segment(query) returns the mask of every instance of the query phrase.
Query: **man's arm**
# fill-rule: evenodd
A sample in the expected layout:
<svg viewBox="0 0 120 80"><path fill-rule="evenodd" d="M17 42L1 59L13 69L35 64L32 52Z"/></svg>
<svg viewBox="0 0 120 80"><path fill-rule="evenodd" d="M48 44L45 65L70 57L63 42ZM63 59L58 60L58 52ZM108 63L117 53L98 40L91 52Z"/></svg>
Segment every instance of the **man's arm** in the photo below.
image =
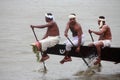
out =
<svg viewBox="0 0 120 80"><path fill-rule="evenodd" d="M51 22L49 23L48 23L44 25L36 25L38 26L31 25L32 28L41 28L50 27L55 23Z"/></svg>
<svg viewBox="0 0 120 80"><path fill-rule="evenodd" d="M76 48L76 52L79 52L80 50L81 43L82 35L82 30L80 25L77 29L78 39L78 47Z"/></svg>
<svg viewBox="0 0 120 80"><path fill-rule="evenodd" d="M89 31L92 32L97 35L101 35L102 34L107 30L107 26L104 26L100 29L102 30L97 31L91 30Z"/></svg>
<svg viewBox="0 0 120 80"><path fill-rule="evenodd" d="M65 30L64 35L64 36L68 37L68 32L69 28L69 24L68 22Z"/></svg>
<svg viewBox="0 0 120 80"><path fill-rule="evenodd" d="M81 42L82 30L80 25L77 30L78 36L78 46L82 45L81 44Z"/></svg>

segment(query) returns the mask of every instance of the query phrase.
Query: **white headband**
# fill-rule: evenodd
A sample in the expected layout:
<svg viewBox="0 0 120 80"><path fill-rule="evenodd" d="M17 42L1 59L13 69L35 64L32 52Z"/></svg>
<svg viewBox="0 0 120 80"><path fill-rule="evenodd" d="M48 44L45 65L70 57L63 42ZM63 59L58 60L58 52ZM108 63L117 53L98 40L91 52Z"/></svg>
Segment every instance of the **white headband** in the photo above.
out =
<svg viewBox="0 0 120 80"><path fill-rule="evenodd" d="M76 16L71 14L71 15L68 16L69 19L74 18L76 18Z"/></svg>
<svg viewBox="0 0 120 80"><path fill-rule="evenodd" d="M99 25L99 28L102 28L103 24L103 20L104 21L106 20L104 19L99 18L97 19L101 21Z"/></svg>
<svg viewBox="0 0 120 80"><path fill-rule="evenodd" d="M53 15L51 15L45 14L45 17L52 19L53 19Z"/></svg>
<svg viewBox="0 0 120 80"><path fill-rule="evenodd" d="M105 21L105 19L98 18L98 20L103 21Z"/></svg>

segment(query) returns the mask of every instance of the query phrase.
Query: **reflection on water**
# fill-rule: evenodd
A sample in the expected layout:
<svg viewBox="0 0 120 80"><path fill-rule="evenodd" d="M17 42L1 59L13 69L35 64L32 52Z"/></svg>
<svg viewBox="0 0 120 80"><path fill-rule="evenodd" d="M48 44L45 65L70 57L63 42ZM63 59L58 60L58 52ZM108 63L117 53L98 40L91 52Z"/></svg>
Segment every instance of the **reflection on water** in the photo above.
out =
<svg viewBox="0 0 120 80"><path fill-rule="evenodd" d="M86 75L72 76L68 78L61 78L57 79L48 77L44 74L42 76L38 78L34 78L34 80L49 80L47 79L52 80L120 80L120 74L107 74L109 75L105 74L95 74L90 76Z"/></svg>
<svg viewBox="0 0 120 80"><path fill-rule="evenodd" d="M94 75L91 77L91 76L82 76L82 77L79 77L76 79L75 80L119 80L120 79L120 74L115 74L115 75L106 75L106 74L98 75L98 74ZM73 79L74 80L74 79Z"/></svg>

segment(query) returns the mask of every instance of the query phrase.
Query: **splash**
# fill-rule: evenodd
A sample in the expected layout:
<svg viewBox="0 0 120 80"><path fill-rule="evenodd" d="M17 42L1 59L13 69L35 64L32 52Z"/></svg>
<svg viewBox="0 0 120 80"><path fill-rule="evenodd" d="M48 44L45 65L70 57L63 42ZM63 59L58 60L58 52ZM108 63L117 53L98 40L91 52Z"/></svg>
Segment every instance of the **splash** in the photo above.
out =
<svg viewBox="0 0 120 80"><path fill-rule="evenodd" d="M96 73L101 71L101 64L96 64L98 65L90 66L87 70L79 71L78 72L73 75L75 76L91 76L95 74L96 74Z"/></svg>

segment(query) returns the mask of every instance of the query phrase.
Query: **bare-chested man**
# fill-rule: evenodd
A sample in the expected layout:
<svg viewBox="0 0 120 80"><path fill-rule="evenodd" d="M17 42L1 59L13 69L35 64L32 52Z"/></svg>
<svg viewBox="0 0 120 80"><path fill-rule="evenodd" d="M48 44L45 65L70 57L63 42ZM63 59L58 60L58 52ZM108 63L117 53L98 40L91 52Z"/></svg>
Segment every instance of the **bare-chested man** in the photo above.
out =
<svg viewBox="0 0 120 80"><path fill-rule="evenodd" d="M93 33L97 35L99 35L99 37L98 41L92 43L88 46L94 46L95 45L97 50L98 56L98 57L95 63L94 62L95 65L99 63L100 63L101 59L100 60L101 54L101 48L104 47L110 47L111 45L112 36L110 28L107 24L106 26L105 19L105 17L103 16L99 16L98 23L99 27L99 31L89 30L89 33Z"/></svg>
<svg viewBox="0 0 120 80"><path fill-rule="evenodd" d="M76 50L78 53L80 50L80 46L84 44L84 37L83 32L81 26L76 20L76 15L73 13L68 16L69 18L69 20L66 27L64 34L65 37L68 37L68 30L70 29L72 33L73 38L70 40L72 40L72 43L68 40L66 43L66 48L65 57L59 62L62 64L65 62L72 61L71 56L70 57L69 52L72 50L70 49L74 46L71 44L73 43L75 47L76 46L77 47Z"/></svg>
<svg viewBox="0 0 120 80"><path fill-rule="evenodd" d="M41 41L40 39L40 41L33 44L32 45L38 46L36 47L40 50L38 51L42 51L43 53L42 57L40 61L44 61L48 59L49 57L46 52L47 48L52 47L59 43L59 29L56 23L53 19L53 15L51 13L47 13L46 15L45 13L45 19L47 23L48 24L35 26L31 25L31 28L34 28L32 29L37 28L47 28L47 31L45 35Z"/></svg>

